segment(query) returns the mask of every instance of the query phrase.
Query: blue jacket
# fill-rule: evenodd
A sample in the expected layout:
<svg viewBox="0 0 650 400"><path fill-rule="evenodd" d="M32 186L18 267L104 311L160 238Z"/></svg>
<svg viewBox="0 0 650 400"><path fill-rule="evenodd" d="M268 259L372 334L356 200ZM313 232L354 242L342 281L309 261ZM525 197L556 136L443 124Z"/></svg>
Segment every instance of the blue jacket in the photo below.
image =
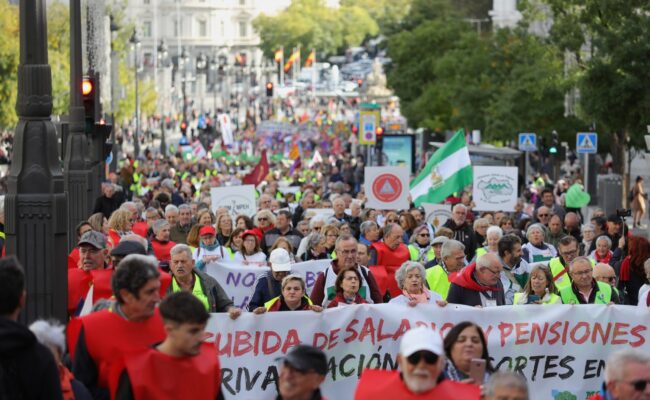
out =
<svg viewBox="0 0 650 400"><path fill-rule="evenodd" d="M266 302L280 295L281 293L281 282L273 278L270 272L267 272L259 277L256 284L254 292L248 304L248 310L251 311L258 307L263 307Z"/></svg>

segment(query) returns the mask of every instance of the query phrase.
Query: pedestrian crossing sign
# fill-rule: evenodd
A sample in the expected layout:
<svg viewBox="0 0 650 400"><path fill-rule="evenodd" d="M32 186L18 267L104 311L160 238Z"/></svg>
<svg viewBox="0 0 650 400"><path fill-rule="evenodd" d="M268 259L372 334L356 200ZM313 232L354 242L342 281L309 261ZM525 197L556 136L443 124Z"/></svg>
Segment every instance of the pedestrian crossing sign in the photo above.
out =
<svg viewBox="0 0 650 400"><path fill-rule="evenodd" d="M587 133L578 133L576 143L576 153L582 153L593 154L597 153L597 133L593 132L589 132Z"/></svg>
<svg viewBox="0 0 650 400"><path fill-rule="evenodd" d="M536 133L519 133L519 145L518 147L520 151L528 152L537 151L536 138Z"/></svg>

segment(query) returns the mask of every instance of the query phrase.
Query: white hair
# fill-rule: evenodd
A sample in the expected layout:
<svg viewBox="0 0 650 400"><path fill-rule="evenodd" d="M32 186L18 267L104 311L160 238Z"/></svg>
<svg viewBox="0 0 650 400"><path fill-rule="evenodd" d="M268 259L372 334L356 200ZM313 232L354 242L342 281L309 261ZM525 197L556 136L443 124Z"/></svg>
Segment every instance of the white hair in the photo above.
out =
<svg viewBox="0 0 650 400"><path fill-rule="evenodd" d="M39 342L40 343L47 347L55 347L61 355L65 353L66 347L65 326L61 325L58 321L53 320L49 321L45 320L37 320L30 325L29 328L36 337Z"/></svg>
<svg viewBox="0 0 650 400"><path fill-rule="evenodd" d="M499 371L492 374L485 388L486 395L491 398L495 393L497 388L505 387L515 389L525 393L527 399L528 397L528 388L526 379L522 375L509 371Z"/></svg>
<svg viewBox="0 0 650 400"><path fill-rule="evenodd" d="M426 277L426 271L424 267L421 263L413 261L405 261L395 273L395 277L397 284L400 289L404 289L404 282L409 271L416 269L419 271L423 284Z"/></svg>
<svg viewBox="0 0 650 400"><path fill-rule="evenodd" d="M529 226L526 232L526 238L530 238L529 237L532 232L532 231L537 230L541 232L543 236L544 234L545 236L545 229L543 225L538 223L536 223Z"/></svg>
<svg viewBox="0 0 650 400"><path fill-rule="evenodd" d="M488 228L486 233L486 237L488 237L492 234L497 234L499 239L502 237L503 237L503 231L499 226L495 226L493 225Z"/></svg>
<svg viewBox="0 0 650 400"><path fill-rule="evenodd" d="M455 209L459 208L461 208L465 211L467 211L467 207L463 204L461 203L456 204L452 209L452 213Z"/></svg>
<svg viewBox="0 0 650 400"><path fill-rule="evenodd" d="M453 255L454 252L461 251L465 251L465 245L461 242L453 239L449 239L442 244L441 251L441 258L445 258Z"/></svg>
<svg viewBox="0 0 650 400"><path fill-rule="evenodd" d="M172 204L170 204L166 206L165 211L165 215L169 214L170 213L174 213L178 214L179 212L179 208Z"/></svg>
<svg viewBox="0 0 650 400"><path fill-rule="evenodd" d="M650 364L650 355L647 353L637 349L625 349L612 353L607 360L605 369L606 377L606 381L609 382L623 379L625 371L624 366L629 363ZM650 368L649 364L648 368Z"/></svg>
<svg viewBox="0 0 650 400"><path fill-rule="evenodd" d="M611 240L608 236L604 235L600 235L596 240L596 244L597 244L602 241L606 242L609 249L610 247L610 250L612 246L612 242Z"/></svg>

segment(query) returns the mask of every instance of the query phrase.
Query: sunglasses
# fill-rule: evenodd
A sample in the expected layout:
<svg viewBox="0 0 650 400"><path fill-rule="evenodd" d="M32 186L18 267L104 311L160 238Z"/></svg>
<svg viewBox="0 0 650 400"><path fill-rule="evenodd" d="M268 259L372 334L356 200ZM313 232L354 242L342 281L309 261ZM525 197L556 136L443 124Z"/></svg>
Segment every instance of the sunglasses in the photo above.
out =
<svg viewBox="0 0 650 400"><path fill-rule="evenodd" d="M419 234L420 237L429 237L431 236L427 233L428 234Z"/></svg>
<svg viewBox="0 0 650 400"><path fill-rule="evenodd" d="M439 356L429 351L419 351L414 353L407 357L407 360L410 364L415 365L419 364L420 360L424 358L425 363L431 365L435 364L438 360Z"/></svg>
<svg viewBox="0 0 650 400"><path fill-rule="evenodd" d="M650 382L650 380L638 380L636 381L626 382L634 387L635 391L641 392L645 390L647 386Z"/></svg>
<svg viewBox="0 0 650 400"><path fill-rule="evenodd" d="M548 214L538 214L539 217L547 217L550 215Z"/></svg>
<svg viewBox="0 0 650 400"><path fill-rule="evenodd" d="M610 276L608 277L601 277L604 279L609 282L615 282L616 280L616 276Z"/></svg>
<svg viewBox="0 0 650 400"><path fill-rule="evenodd" d="M264 217L260 217L259 216L258 221L268 221L268 218Z"/></svg>

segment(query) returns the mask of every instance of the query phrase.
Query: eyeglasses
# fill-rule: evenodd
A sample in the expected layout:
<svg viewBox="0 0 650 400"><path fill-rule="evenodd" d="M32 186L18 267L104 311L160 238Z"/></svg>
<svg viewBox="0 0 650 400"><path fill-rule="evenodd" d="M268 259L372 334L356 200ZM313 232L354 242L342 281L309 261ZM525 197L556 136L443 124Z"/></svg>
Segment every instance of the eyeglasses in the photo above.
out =
<svg viewBox="0 0 650 400"><path fill-rule="evenodd" d="M617 278L615 275L613 276L606 276L600 277L603 279L609 282L615 282Z"/></svg>
<svg viewBox="0 0 650 400"><path fill-rule="evenodd" d="M321 227L313 227L312 230L316 231L320 231Z"/></svg>
<svg viewBox="0 0 650 400"><path fill-rule="evenodd" d="M258 217L258 221L268 221L268 218L264 217Z"/></svg>
<svg viewBox="0 0 650 400"><path fill-rule="evenodd" d="M486 267L485 269L492 273L494 275L499 275L500 273L500 271L496 271Z"/></svg>
<svg viewBox="0 0 650 400"><path fill-rule="evenodd" d="M429 237L431 236L427 233L425 234L420 234L417 236L422 237Z"/></svg>
<svg viewBox="0 0 650 400"><path fill-rule="evenodd" d="M385 222L390 223L395 223L400 222L396 219L389 219Z"/></svg>
<svg viewBox="0 0 650 400"><path fill-rule="evenodd" d="M576 256L578 254L578 250L576 249L569 251L562 251L561 254L563 256L567 256L571 257L572 256Z"/></svg>
<svg viewBox="0 0 650 400"><path fill-rule="evenodd" d="M626 383L631 385L634 387L635 391L641 392L645 390L648 384L650 384L650 380L635 380L637 381L625 382Z"/></svg>
<svg viewBox="0 0 650 400"><path fill-rule="evenodd" d="M573 275L578 276L582 276L590 274L594 271L591 268L586 270L580 271L576 271L570 273Z"/></svg>
<svg viewBox="0 0 650 400"><path fill-rule="evenodd" d="M551 214L538 214L538 217L547 217Z"/></svg>
<svg viewBox="0 0 650 400"><path fill-rule="evenodd" d="M419 351L414 353L407 357L408 362L413 365L417 365L423 357L425 362L426 363L432 365L438 361L439 357L438 355L433 353L429 351Z"/></svg>

